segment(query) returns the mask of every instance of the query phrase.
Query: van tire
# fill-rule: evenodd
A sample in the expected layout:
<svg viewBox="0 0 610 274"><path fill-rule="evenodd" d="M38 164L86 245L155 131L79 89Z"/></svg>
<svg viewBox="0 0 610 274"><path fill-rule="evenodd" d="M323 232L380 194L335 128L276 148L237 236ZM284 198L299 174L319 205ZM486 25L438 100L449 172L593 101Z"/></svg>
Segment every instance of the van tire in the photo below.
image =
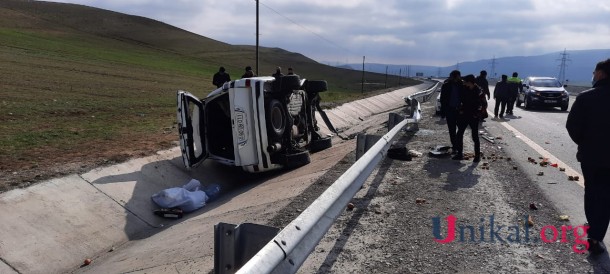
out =
<svg viewBox="0 0 610 274"><path fill-rule="evenodd" d="M266 114L267 126L269 133L274 137L280 139L284 134L287 122L287 118L282 104L278 99L273 99L268 102L266 110Z"/></svg>
<svg viewBox="0 0 610 274"><path fill-rule="evenodd" d="M279 81L279 92L283 93L284 94L290 93L294 90L299 90L301 85L300 82L300 77L296 75L284 75L275 81Z"/></svg>
<svg viewBox="0 0 610 274"><path fill-rule="evenodd" d="M313 153L327 149L331 147L332 147L332 142L331 137L326 137L320 139L314 140L313 139L309 145L309 150Z"/></svg>
<svg viewBox="0 0 610 274"><path fill-rule="evenodd" d="M304 89L309 93L311 94L316 93L323 92L328 90L328 86L326 81L322 80L307 80L304 85L305 87Z"/></svg>

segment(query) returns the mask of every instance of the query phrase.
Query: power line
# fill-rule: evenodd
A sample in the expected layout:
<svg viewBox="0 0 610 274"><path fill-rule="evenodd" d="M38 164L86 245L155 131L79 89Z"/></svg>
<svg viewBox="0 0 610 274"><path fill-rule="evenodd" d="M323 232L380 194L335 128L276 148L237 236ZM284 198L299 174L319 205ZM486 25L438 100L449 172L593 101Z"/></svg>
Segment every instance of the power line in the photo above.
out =
<svg viewBox="0 0 610 274"><path fill-rule="evenodd" d="M274 9L263 3L259 1L260 4L272 11L278 15L289 21L295 25L313 34L324 41L340 49L350 53L354 54L353 52L337 44L332 41L313 31L302 25L282 14Z"/></svg>

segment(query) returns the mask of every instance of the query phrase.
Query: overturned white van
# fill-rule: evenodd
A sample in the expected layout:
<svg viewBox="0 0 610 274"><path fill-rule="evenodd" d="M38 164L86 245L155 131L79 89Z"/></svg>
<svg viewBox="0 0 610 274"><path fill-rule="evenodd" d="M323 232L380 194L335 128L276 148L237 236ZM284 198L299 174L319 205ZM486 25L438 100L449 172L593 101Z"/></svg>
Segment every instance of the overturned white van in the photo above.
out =
<svg viewBox="0 0 610 274"><path fill-rule="evenodd" d="M326 149L332 146L331 137L320 135L315 115L316 109L320 110L318 93L328 90L326 81L301 79L296 74L279 77L258 77L235 80L227 83L212 92L204 99L199 99L187 91L177 91L177 115L182 155L185 166L189 169L199 164L207 158L229 165L241 166L246 172L261 172L285 167L292 168L310 163L309 153Z"/></svg>

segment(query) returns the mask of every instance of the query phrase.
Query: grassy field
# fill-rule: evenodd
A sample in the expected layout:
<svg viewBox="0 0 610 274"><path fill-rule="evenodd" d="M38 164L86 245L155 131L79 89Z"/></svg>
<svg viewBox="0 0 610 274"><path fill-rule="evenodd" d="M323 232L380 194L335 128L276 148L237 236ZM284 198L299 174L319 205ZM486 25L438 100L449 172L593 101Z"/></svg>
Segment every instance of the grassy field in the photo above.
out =
<svg viewBox="0 0 610 274"><path fill-rule="evenodd" d="M184 89L202 98L212 89L211 78L220 65L225 66L234 80L241 75L244 66L254 64L254 48L250 46L233 46L192 34L152 20L79 6L54 3L7 0L0 5L0 192L54 176L74 172L103 164L119 162L132 157L143 156L174 145L177 138L175 107L177 90ZM315 62L299 54L277 49L264 48L260 50L262 74L271 75L276 65L294 67L297 73L308 79L323 79L328 81L330 90L321 96L324 102L343 102L378 93L385 85L385 75L366 74L366 92L361 92L361 72L330 67ZM387 88L395 88L399 80L391 76ZM417 81L401 79L402 85L412 85Z"/></svg>

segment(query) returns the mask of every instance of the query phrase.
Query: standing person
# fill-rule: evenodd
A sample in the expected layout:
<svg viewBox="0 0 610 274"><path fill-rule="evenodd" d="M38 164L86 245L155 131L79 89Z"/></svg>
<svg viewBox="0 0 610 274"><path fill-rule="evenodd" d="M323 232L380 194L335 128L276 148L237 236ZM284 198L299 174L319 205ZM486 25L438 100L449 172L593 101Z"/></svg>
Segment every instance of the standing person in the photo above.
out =
<svg viewBox="0 0 610 274"><path fill-rule="evenodd" d="M593 88L582 92L576 97L567 119L566 128L571 138L578 146L576 157L580 163L585 181L584 198L584 210L589 225L588 234L589 254L596 255L603 253L604 249L600 244L603 240L610 222L610 165L610 147L607 142L610 138L610 109L607 104L610 100L610 58L597 63L593 75Z"/></svg>
<svg viewBox="0 0 610 274"><path fill-rule="evenodd" d="M213 79L213 84L216 85L217 88L220 88L225 82L229 82L230 80L230 76L229 74L225 72L225 68L221 66L218 72L214 74Z"/></svg>
<svg viewBox="0 0 610 274"><path fill-rule="evenodd" d="M505 113L513 115L513 110L515 103L516 100L519 94L519 93L523 91L523 87L522 82L520 78L518 78L518 74L517 72L513 72L512 77L508 78L507 83L508 81L509 87L509 94L507 102L507 112Z"/></svg>
<svg viewBox="0 0 610 274"><path fill-rule="evenodd" d="M290 67L288 69L288 74L286 75L295 75L293 71L293 69L294 68Z"/></svg>
<svg viewBox="0 0 610 274"><path fill-rule="evenodd" d="M272 76L278 78L282 76L284 76L282 72L281 71L281 67L277 66L279 67L276 67L276 71L273 75L272 73Z"/></svg>
<svg viewBox="0 0 610 274"><path fill-rule="evenodd" d="M493 96L495 100L494 118L498 118L498 113L501 120L504 118L504 114L510 91L509 86L507 80L508 76L504 74L501 77L501 81L496 83L494 90L494 94ZM498 112L500 107L500 112Z"/></svg>
<svg viewBox="0 0 610 274"><path fill-rule="evenodd" d="M458 128L456 137L457 153L452 159L457 160L463 160L463 139L466 128L470 126L472 139L474 143L475 156L473 160L475 162L479 162L481 157L479 136L478 129L479 121L481 113L481 102L480 98L482 91L480 87L475 83L476 81L474 75L470 74L463 77L463 85L460 91L460 104L457 122L457 126Z"/></svg>
<svg viewBox="0 0 610 274"><path fill-rule="evenodd" d="M249 66L248 65L245 69L245 73L242 76L242 78L247 78L256 77L256 76L253 72L251 67Z"/></svg>
<svg viewBox="0 0 610 274"><path fill-rule="evenodd" d="M441 88L441 116L446 119L453 153L457 153L458 151L456 139L457 129L457 124L458 108L460 105L460 90L462 86L461 74L459 70L453 70L450 74L448 79L443 84Z"/></svg>
<svg viewBox="0 0 610 274"><path fill-rule="evenodd" d="M481 122L485 122L485 118L487 118L488 117L487 110L488 103L487 102L490 98L489 84L487 78L486 80L487 73L484 69L480 73L480 75L476 77L476 83L482 90L481 98L482 106L481 118Z"/></svg>

